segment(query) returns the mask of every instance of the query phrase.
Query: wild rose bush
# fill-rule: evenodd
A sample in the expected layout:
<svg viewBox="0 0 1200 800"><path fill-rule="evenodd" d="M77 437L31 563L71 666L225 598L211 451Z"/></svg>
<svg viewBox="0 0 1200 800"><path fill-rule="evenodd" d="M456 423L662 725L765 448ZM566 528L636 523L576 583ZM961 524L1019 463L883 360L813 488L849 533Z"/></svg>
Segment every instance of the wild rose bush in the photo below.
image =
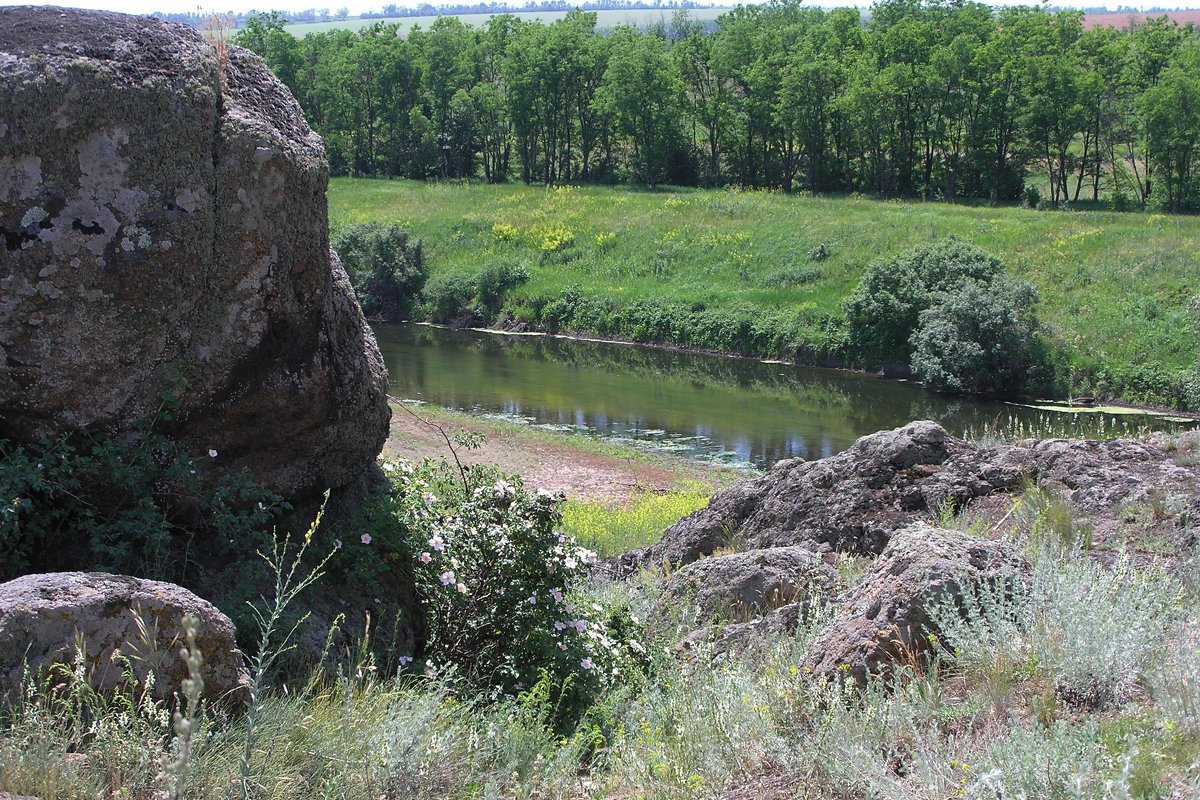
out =
<svg viewBox="0 0 1200 800"><path fill-rule="evenodd" d="M427 617L428 631L423 662L413 665L429 674L454 677L470 690L494 697L519 693L544 680L555 686L572 706L623 675L623 670L635 663L642 649L635 637L636 627L618 610L608 608L588 597L581 587L596 555L560 531L562 495L527 491L518 478L504 476L494 468L472 467L466 471L466 485L453 480L445 466L427 462L416 466L406 463L383 465L395 488L395 513L405 533L416 584Z"/></svg>

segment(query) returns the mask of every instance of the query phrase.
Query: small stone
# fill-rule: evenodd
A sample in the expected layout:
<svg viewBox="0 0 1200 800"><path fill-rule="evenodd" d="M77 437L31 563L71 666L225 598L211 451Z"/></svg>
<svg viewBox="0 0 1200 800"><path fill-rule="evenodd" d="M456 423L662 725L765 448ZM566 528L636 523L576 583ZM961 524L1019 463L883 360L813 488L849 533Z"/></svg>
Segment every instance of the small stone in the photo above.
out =
<svg viewBox="0 0 1200 800"><path fill-rule="evenodd" d="M212 604L177 585L125 576L97 573L68 572L24 576L0 585L0 698L18 691L25 669L40 675L54 664L70 664L75 656L77 639L83 640L88 659L90 684L101 691L112 692L124 683L125 660L113 660L114 651L124 655L141 683L152 669L156 670L155 697L166 698L179 691L188 671L178 654L183 643L182 618L192 612L200 619L196 644L204 659L205 696L211 700L233 698L240 701L248 680L232 622ZM138 613L153 636L152 642L142 641L134 614Z"/></svg>

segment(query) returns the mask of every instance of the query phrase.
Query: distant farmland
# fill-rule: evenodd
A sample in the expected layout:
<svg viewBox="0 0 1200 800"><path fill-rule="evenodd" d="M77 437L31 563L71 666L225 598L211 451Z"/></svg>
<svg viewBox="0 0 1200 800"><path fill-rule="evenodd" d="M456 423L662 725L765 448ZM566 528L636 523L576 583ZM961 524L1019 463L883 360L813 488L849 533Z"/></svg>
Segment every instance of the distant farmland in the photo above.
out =
<svg viewBox="0 0 1200 800"><path fill-rule="evenodd" d="M380 22L399 25L401 34L418 25L427 30L438 17L434 15L427 16L399 17L381 19L350 19L341 21L287 25L286 30L299 39L310 33L321 33L338 29L357 30ZM643 28L659 22L670 23L674 9L621 9L597 11L597 28L610 29L627 23ZM563 18L569 12L559 11L514 12L513 16L523 20L550 23ZM727 7L688 10L692 20L703 22L714 20L732 8ZM480 27L486 25L492 14L473 14L469 15L455 15L466 24Z"/></svg>
<svg viewBox="0 0 1200 800"><path fill-rule="evenodd" d="M437 15L371 19L357 18L338 21L287 25L287 30L299 39L310 33L321 33L337 29L356 30L381 22L388 24L398 24L400 32L405 33L417 24L426 30L437 20ZM1118 12L1085 14L1083 20L1084 28L1102 27L1127 28L1133 23L1143 21L1148 18L1166 15L1181 25L1192 23L1200 27L1200 10L1173 10L1160 12ZM597 11L597 28L609 29L625 24L646 27L660 22L669 23L674 9L620 9ZM550 23L563 18L567 11L532 11L528 12L513 12L513 16L523 20ZM712 8L689 9L690 17L696 21L709 23L734 6L721 6ZM485 26L493 14L461 14L456 16L466 24L479 27Z"/></svg>
<svg viewBox="0 0 1200 800"><path fill-rule="evenodd" d="M1148 18L1166 16L1181 25L1189 23L1200 25L1200 10L1171 10L1167 11L1146 13L1139 12L1095 13L1084 14L1083 22L1084 28L1104 27L1127 28Z"/></svg>

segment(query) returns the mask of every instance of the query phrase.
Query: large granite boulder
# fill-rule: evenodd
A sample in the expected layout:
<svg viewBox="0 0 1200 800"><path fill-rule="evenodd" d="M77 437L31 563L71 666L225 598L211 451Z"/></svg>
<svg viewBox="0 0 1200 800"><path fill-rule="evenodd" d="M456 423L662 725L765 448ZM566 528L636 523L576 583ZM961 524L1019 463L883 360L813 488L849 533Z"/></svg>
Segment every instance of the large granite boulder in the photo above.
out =
<svg viewBox="0 0 1200 800"><path fill-rule="evenodd" d="M188 672L178 652L185 642L182 619L190 612L200 619L195 643L204 660L201 669L207 699L244 700L247 677L241 652L237 648L233 623L215 607L186 589L167 583L99 573L69 572L31 575L0 584L0 697L16 693L25 674L42 675L54 664L73 665L81 642L88 681L101 692L111 692L126 684L126 670L131 669L138 682L144 684L149 674L154 673L154 695L161 699L177 693Z"/></svg>
<svg viewBox="0 0 1200 800"><path fill-rule="evenodd" d="M1028 568L1012 545L918 523L894 534L870 574L841 600L833 621L810 643L805 655L804 670L819 678L864 684L869 675L885 673L898 663L919 665L932 652L938 631L930 612L934 603L959 604L966 586L981 582L1017 583L1028 580Z"/></svg>
<svg viewBox="0 0 1200 800"><path fill-rule="evenodd" d="M184 380L172 433L199 453L215 452L204 468L231 473L246 467L260 483L294 500L356 482L369 470L387 434L386 374L373 335L366 326L344 270L329 250L326 197L327 165L321 141L307 126L297 102L256 55L235 47L220 52L186 26L143 17L43 7L0 8L0 395L0 437L28 443L81 427L128 433L156 415L165 392Z"/></svg>

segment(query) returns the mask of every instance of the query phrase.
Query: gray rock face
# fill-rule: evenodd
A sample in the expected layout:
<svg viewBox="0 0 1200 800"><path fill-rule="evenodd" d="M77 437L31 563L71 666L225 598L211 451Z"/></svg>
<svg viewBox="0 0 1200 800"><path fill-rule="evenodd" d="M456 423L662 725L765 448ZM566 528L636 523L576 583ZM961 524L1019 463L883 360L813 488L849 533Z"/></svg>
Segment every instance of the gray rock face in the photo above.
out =
<svg viewBox="0 0 1200 800"><path fill-rule="evenodd" d="M191 28L148 18L45 7L0 9L0 285L0 436L27 443L83 426L124 432L153 417L172 381L186 380L174 434L200 452L218 451L209 468L230 473L247 467L259 482L293 500L355 482L373 462L387 434L386 373L343 269L329 250L326 200L327 166L321 141L308 127L295 100L256 55L233 47L223 59Z"/></svg>
<svg viewBox="0 0 1200 800"><path fill-rule="evenodd" d="M1014 495L1034 486L1060 496L1093 529L1095 543L1127 544L1131 518L1142 517L1155 535L1172 538L1180 548L1194 545L1200 508L1200 471L1197 435L1114 441L1030 440L999 448L977 447L953 438L933 422L914 422L904 427L863 437L845 452L816 462L783 461L765 475L716 494L709 505L667 529L659 543L626 554L607 566L623 574L641 565L670 563L676 568L660 601L666 609L694 600L709 621L731 607L742 612L723 615L734 624L712 624L692 633L681 643L681 651L743 652L795 631L812 607L802 590L796 593L797 602L776 608L802 580L831 591L837 575L828 565L810 573L780 557L788 552L816 556L833 550L880 557L864 583L837 599L838 617L810 647L806 667L822 678L842 677L859 683L895 662L922 658L928 651L929 603L936 597L955 598L964 581L1023 578L1025 568L1008 545L928 526L947 502L957 511L977 507L1000 527ZM734 541L750 549L735 556L704 558Z"/></svg>
<svg viewBox="0 0 1200 800"><path fill-rule="evenodd" d="M232 622L211 604L177 585L116 575L70 572L24 576L0 585L0 697L18 690L27 663L31 674L40 674L54 664L71 664L75 660L77 639L84 643L89 680L97 690L109 692L121 686L124 681L125 660L113 660L115 650L127 657L140 683L151 673L155 673L155 697L166 698L177 692L188 671L178 653L183 643L182 618L192 612L201 619L196 642L204 660L202 672L209 701L224 698L239 700L248 680ZM134 613L140 614L150 634L140 637Z"/></svg>
<svg viewBox="0 0 1200 800"><path fill-rule="evenodd" d="M667 529L659 543L622 557L625 568L642 562L686 564L714 551L732 536L743 538L751 549L820 543L841 551L868 554L881 552L893 531L929 514L954 487L933 479L953 456L972 454L972 449L931 422L914 422L904 427L863 437L843 453L817 461L788 460L777 464L765 475L716 494L710 504ZM1020 485L1021 473L1001 471L973 483L965 490L977 495Z"/></svg>
<svg viewBox="0 0 1200 800"><path fill-rule="evenodd" d="M804 670L821 679L839 679L864 685L869 675L887 671L896 663L920 662L933 648L927 636L938 633L928 613L933 603L960 600L963 586L976 581L1025 581L1028 570L1012 546L918 523L895 533L869 576L843 599L832 623L809 645L804 662Z"/></svg>
<svg viewBox="0 0 1200 800"><path fill-rule="evenodd" d="M729 654L744 657L768 647L783 637L793 635L802 621L806 620L814 606L808 602L800 602L782 606L765 615L752 620L725 625L706 626L690 634L676 648L676 654L687 657L701 653L711 658L716 658Z"/></svg>
<svg viewBox="0 0 1200 800"><path fill-rule="evenodd" d="M823 554L809 547L796 546L758 550L715 557L693 562L672 574L660 598L658 617L665 616L671 609L686 605L694 606L702 620L740 621L761 615L767 611L834 591L838 581L838 572L824 560Z"/></svg>
<svg viewBox="0 0 1200 800"><path fill-rule="evenodd" d="M1196 467L1176 464L1162 442L1135 440L1092 441L1072 440L1028 440L1003 448L977 447L952 437L934 422L921 421L861 438L845 452L817 461L788 460L775 465L766 475L719 492L706 506L667 529L657 544L625 554L614 564L616 571L627 573L642 564L688 564L721 548L732 538L741 539L751 549L820 544L842 552L871 555L881 554L894 532L916 522L930 520L947 501L958 511L989 495L1017 493L1030 484L1060 494L1096 527L1099 539L1121 528L1122 507L1154 497L1169 498L1181 515L1195 519L1200 513L1200 474Z"/></svg>

